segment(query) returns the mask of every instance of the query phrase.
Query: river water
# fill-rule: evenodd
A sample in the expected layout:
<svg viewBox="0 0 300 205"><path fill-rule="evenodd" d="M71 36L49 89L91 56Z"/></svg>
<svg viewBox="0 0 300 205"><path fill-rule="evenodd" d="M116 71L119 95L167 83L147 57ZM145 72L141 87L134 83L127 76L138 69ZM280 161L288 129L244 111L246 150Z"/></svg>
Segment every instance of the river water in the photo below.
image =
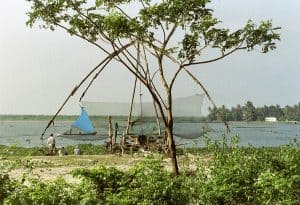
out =
<svg viewBox="0 0 300 205"><path fill-rule="evenodd" d="M231 132L225 135L228 139L233 136L238 134L240 138L239 146L252 146L256 147L269 146L278 146L290 143L296 140L299 144L300 140L300 124L282 123L275 123L253 122L249 123L243 122L230 122L229 124ZM40 146L41 142L40 137L42 132L47 124L47 121L0 121L0 144L5 145L13 145L27 147ZM201 131L203 127L208 130L208 136L215 140L219 140L222 139L222 134L226 133L226 129L223 123L185 123L175 123L174 128L174 133L181 137L176 137L176 143L185 146L204 146L203 136L201 138ZM51 133L58 134L67 130L72 122L68 121L59 121L55 123L55 125L50 127L45 134L46 138ZM94 141L81 141L57 137L57 141L58 147L83 143L101 144L105 142L106 139ZM146 130L155 130L155 123L149 123L137 127L136 131L143 132ZM107 133L107 123L103 122L99 122L95 125L98 132L103 133ZM118 122L120 130L124 129L126 122Z"/></svg>

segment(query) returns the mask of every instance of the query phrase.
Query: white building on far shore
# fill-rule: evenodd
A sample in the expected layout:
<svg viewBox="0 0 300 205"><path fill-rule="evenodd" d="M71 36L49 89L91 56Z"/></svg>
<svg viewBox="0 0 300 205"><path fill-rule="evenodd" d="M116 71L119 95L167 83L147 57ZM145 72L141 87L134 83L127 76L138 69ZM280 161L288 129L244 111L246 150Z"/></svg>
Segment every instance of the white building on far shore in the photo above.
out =
<svg viewBox="0 0 300 205"><path fill-rule="evenodd" d="M265 122L277 122L277 118L275 117L266 117L265 120Z"/></svg>

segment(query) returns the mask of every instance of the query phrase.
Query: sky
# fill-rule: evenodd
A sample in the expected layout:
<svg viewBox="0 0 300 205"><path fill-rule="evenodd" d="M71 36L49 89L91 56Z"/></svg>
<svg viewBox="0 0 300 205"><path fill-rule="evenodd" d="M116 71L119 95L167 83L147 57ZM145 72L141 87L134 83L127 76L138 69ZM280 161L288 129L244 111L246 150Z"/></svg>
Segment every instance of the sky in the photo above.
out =
<svg viewBox="0 0 300 205"><path fill-rule="evenodd" d="M94 47L75 37L70 36L61 30L52 31L41 29L36 26L32 28L26 27L25 23L28 18L25 12L29 10L29 4L24 0L15 0L13 1L2 1L0 9L0 114L54 114L75 85L103 58L103 54ZM261 20L272 19L274 26L281 26L281 40L277 45L277 49L266 54L262 54L258 51L250 52L240 52L215 63L203 65L190 69L207 88L215 102L219 106L224 105L229 108L238 104L242 105L248 100L252 101L255 106L272 105L279 104L280 106L293 105L300 102L300 51L299 47L300 25L300 0L285 1L281 0L213 0L213 6L216 16L223 21L222 25L233 29L241 27L249 18L258 24ZM130 101L130 91L132 87L132 77L115 65L95 82L85 99L89 101L103 101L126 102ZM191 82L182 77L176 84L174 95L180 97L203 92ZM79 96L74 96L63 109L62 114L75 114L79 113L78 104ZM203 108L203 113L207 114L207 107L211 106L206 99Z"/></svg>

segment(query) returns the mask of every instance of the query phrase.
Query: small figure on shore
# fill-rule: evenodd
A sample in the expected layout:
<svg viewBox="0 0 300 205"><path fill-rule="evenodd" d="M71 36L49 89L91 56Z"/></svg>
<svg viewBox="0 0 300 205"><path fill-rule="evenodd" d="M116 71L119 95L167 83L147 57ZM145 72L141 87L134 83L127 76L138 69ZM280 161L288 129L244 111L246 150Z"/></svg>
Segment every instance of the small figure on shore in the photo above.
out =
<svg viewBox="0 0 300 205"><path fill-rule="evenodd" d="M74 149L74 155L81 155L81 151L77 145Z"/></svg>
<svg viewBox="0 0 300 205"><path fill-rule="evenodd" d="M55 155L55 151L56 147L55 142L55 138L52 132L47 140L47 144L49 149L49 154L51 155Z"/></svg>
<svg viewBox="0 0 300 205"><path fill-rule="evenodd" d="M58 151L59 156L64 156L68 155L68 154L67 150L63 147Z"/></svg>

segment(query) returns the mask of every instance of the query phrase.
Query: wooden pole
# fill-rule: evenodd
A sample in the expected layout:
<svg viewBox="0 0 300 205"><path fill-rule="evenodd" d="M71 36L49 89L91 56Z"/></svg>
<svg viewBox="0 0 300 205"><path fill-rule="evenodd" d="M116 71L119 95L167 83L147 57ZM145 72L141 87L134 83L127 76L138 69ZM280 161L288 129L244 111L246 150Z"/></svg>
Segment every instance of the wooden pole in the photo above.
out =
<svg viewBox="0 0 300 205"><path fill-rule="evenodd" d="M126 130L126 132L124 133L129 134L130 125L131 121L133 106L134 100L136 89L137 81L138 77L136 76L134 83L133 91L131 100L130 109L129 115L128 118L128 122ZM140 53L139 44L138 42L137 58L137 64L136 66L138 71L140 60Z"/></svg>
<svg viewBox="0 0 300 205"><path fill-rule="evenodd" d="M111 59L118 55L118 54L122 52L127 48L134 44L134 40L133 42L131 42L122 47L118 50L116 50L108 55L108 56L92 69L82 80L77 86L75 86L71 93L68 96L55 114L48 123L46 127L41 135L40 139L43 140L44 135L46 131L54 121L57 116L63 108L69 99L75 94L78 89L90 76L91 75L102 65L103 65L106 61Z"/></svg>
<svg viewBox="0 0 300 205"><path fill-rule="evenodd" d="M124 133L129 134L130 125L131 121L133 106L135 94L136 90L137 78L136 76L134 83L133 91L131 100L130 109L130 110L128 118L127 126L126 131L126 132Z"/></svg>
<svg viewBox="0 0 300 205"><path fill-rule="evenodd" d="M108 116L109 128L108 127L109 142L109 151L112 152L113 138L113 131L111 119L111 116Z"/></svg>
<svg viewBox="0 0 300 205"><path fill-rule="evenodd" d="M159 136L161 136L161 129L159 117L157 109L156 104L153 98L153 104L155 111L156 116L156 120L158 131Z"/></svg>
<svg viewBox="0 0 300 205"><path fill-rule="evenodd" d="M115 122L114 136L113 144L114 146L117 142L118 126L118 124L119 123Z"/></svg>

